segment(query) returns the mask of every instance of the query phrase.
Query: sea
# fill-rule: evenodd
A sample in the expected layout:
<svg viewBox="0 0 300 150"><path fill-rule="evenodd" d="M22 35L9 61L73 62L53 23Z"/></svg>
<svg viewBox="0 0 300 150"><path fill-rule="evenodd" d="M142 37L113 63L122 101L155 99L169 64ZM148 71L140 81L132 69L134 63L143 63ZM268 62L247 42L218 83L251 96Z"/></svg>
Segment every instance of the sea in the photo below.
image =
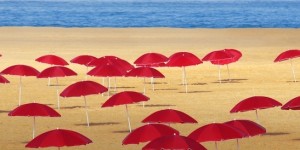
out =
<svg viewBox="0 0 300 150"><path fill-rule="evenodd" d="M184 28L300 28L300 0L0 0L0 26L21 26L44 27L109 27L124 28L137 27L141 28L146 27L161 27Z"/></svg>

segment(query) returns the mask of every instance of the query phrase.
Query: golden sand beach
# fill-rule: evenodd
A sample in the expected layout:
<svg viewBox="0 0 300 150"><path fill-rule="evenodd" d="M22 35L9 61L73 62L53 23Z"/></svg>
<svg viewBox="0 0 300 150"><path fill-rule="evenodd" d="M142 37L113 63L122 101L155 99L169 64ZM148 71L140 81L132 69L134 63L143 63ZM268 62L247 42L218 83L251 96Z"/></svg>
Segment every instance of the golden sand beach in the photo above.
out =
<svg viewBox="0 0 300 150"><path fill-rule="evenodd" d="M136 128L142 125L141 121L150 114L158 110L170 108L185 112L197 120L199 124L170 124L173 128L177 129L181 134L186 136L196 129L204 125L215 122L221 123L235 119L245 119L256 121L255 111L230 114L230 109L241 100L256 95L267 96L275 99L284 104L291 99L300 95L300 84L292 82L292 76L289 62L273 63L278 54L286 50L300 48L300 29L187 29L165 28L42 28L20 27L0 27L0 42L1 48L0 71L11 65L20 64L30 65L41 71L50 66L34 61L40 56L48 54L54 54L62 57L69 61L78 55L87 54L99 57L107 55L115 55L133 63L135 59L147 52L158 52L168 56L176 52L183 51L191 52L200 58L212 51L227 48L234 48L240 50L244 56L237 62L229 65L233 82L218 84L218 67L207 62L199 65L186 68L188 87L188 94L181 84L181 68L157 68L167 77L163 79L155 79L156 91L151 91L151 85L147 84L146 94L150 99L144 108L139 104L128 105L133 127ZM125 106L120 106L109 108L101 108L101 106L109 97L100 95L87 96L91 126L87 128L86 124L83 98L78 97L72 98L61 98L61 109L57 111L63 116L59 118L36 117L36 135L57 128L74 130L90 138L94 142L85 146L67 147L62 149L118 150L122 149L133 150L141 149L145 144L135 145L122 145L122 141L128 133L127 122L125 112ZM240 149L245 150L295 150L300 148L300 112L294 110L284 111L277 107L272 109L259 110L259 123L267 129L267 134L240 140ZM32 125L33 119L29 117L9 117L7 113L18 106L18 86L19 80L18 76L4 75L11 83L0 85L0 149L25 149L26 143L32 139ZM33 102L46 104L56 109L56 90L54 86L47 86L47 79L38 79L34 77L23 77L23 87L22 104ZM139 92L143 90L143 79L137 78L117 78L117 91L131 90ZM77 72L78 76L59 78L60 86L60 91L71 84L84 79L86 67L71 63L68 67ZM218 142L219 149L224 150L236 149L236 140ZM300 59L294 59L297 80L300 80ZM214 142L200 143L208 149L214 149ZM221 70L223 80L228 78L226 67ZM94 77L87 77L92 80L102 84L102 78Z"/></svg>

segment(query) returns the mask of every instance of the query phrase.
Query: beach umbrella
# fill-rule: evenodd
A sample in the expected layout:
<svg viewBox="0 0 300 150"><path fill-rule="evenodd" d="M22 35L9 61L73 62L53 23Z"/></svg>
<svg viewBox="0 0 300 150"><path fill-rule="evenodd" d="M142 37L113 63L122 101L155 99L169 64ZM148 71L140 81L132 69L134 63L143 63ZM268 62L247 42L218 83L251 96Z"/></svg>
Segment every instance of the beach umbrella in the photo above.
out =
<svg viewBox="0 0 300 150"><path fill-rule="evenodd" d="M194 140L188 137L177 135L179 134L176 134L172 135L168 135L160 137L152 141L143 147L142 150L205 150L207 149Z"/></svg>
<svg viewBox="0 0 300 150"><path fill-rule="evenodd" d="M187 52L177 52L170 56L166 64L166 66L171 67L182 67L183 71L183 77L182 84L185 85L185 91L187 94L187 85L186 72L185 67L190 66L201 64L202 62L198 57L191 53Z"/></svg>
<svg viewBox="0 0 300 150"><path fill-rule="evenodd" d="M230 121L223 123L234 127L242 131L246 134L247 137L259 135L264 134L266 133L266 129L262 126L252 121L248 120L233 120L231 121ZM239 149L239 142L237 138L237 149Z"/></svg>
<svg viewBox="0 0 300 150"><path fill-rule="evenodd" d="M177 134L178 136L179 132L178 131L168 126L161 124L147 124L133 130L133 131L126 136L122 143L123 145L132 144L139 144L139 143L151 141L162 136L169 135Z"/></svg>
<svg viewBox="0 0 300 150"><path fill-rule="evenodd" d="M222 62L227 61L227 62L229 61L230 62L234 57L235 56L228 52L227 52L224 50L215 50L217 51L213 51L209 53L202 58L202 61L206 61L215 62L212 64L217 64L219 67L219 75L218 73L219 79L219 83L221 83L221 65L223 65Z"/></svg>
<svg viewBox="0 0 300 150"><path fill-rule="evenodd" d="M290 60L291 67L293 76L294 82L296 82L296 79L295 72L292 59L299 57L300 57L300 50L296 49L291 49L293 50L287 50L279 54L274 61L275 62L279 62L287 60Z"/></svg>
<svg viewBox="0 0 300 150"><path fill-rule="evenodd" d="M59 147L69 146L73 146L86 145L92 143L92 140L91 140L85 136L77 132L69 130L63 129L54 129L41 134L26 144L25 148L39 148L54 147L58 147L59 150L61 148Z"/></svg>
<svg viewBox="0 0 300 150"><path fill-rule="evenodd" d="M63 98L70 97L79 97L83 96L85 104L85 109L87 122L87 126L89 126L89 120L87 107L86 96L95 94L99 94L107 91L107 88L96 82L92 81L81 81L70 85L63 90L60 94L60 96L65 97Z"/></svg>
<svg viewBox="0 0 300 150"><path fill-rule="evenodd" d="M242 112L254 110L256 111L256 115L257 121L259 121L258 116L258 112L257 114L258 109L265 109L279 106L283 105L281 103L272 98L264 96L254 96L245 99L241 101L233 107L230 111L230 113L233 113Z"/></svg>
<svg viewBox="0 0 300 150"><path fill-rule="evenodd" d="M78 56L77 56L70 60L71 63L75 63L77 64L86 66L86 69L88 73L88 67L92 67L88 64L91 62L97 59L96 57L89 55L80 55ZM87 79L87 76L84 78Z"/></svg>
<svg viewBox="0 0 300 150"><path fill-rule="evenodd" d="M101 57L89 63L90 66L100 66L104 64L113 64L121 67L127 71L131 70L131 69L135 67L125 60L115 56L104 56L102 57Z"/></svg>
<svg viewBox="0 0 300 150"><path fill-rule="evenodd" d="M41 71L41 73L36 77L39 78L56 78L56 86L55 84L56 88L57 98L58 109L60 108L59 95L58 81L58 77L74 76L78 74L77 73L70 69L66 67L60 66L54 66L52 67L46 68L45 70Z"/></svg>
<svg viewBox="0 0 300 150"><path fill-rule="evenodd" d="M10 83L9 80L8 80L4 77L1 75L0 76L0 83L5 83L3 84L8 83Z"/></svg>
<svg viewBox="0 0 300 150"><path fill-rule="evenodd" d="M183 112L177 110L171 109L163 109L165 110L160 110L155 112L151 114L143 120L141 121L144 123L169 123L167 124L174 123L197 123L197 121L193 118L187 114Z"/></svg>
<svg viewBox="0 0 300 150"><path fill-rule="evenodd" d="M209 61L213 64L218 65L226 65L228 74L229 80L231 80L230 75L230 73L228 65L229 64L237 61L242 57L242 53L239 51L235 49L224 49L223 51L233 56L231 59L225 59L214 61Z"/></svg>
<svg viewBox="0 0 300 150"><path fill-rule="evenodd" d="M112 64L108 63L96 67L89 71L87 74L91 76L103 77L107 77L108 79L108 95L109 97L110 85L110 77L115 77L115 91L116 89L116 77L120 77L125 75L126 74L126 70L122 68L122 67L115 64Z"/></svg>
<svg viewBox="0 0 300 150"><path fill-rule="evenodd" d="M19 64L21 65L15 65L8 67L5 69L1 71L1 74L11 75L15 75L20 76L19 81L19 104L18 104L20 107L21 103L22 87L22 76L37 76L39 73L39 71L34 68L30 66Z"/></svg>
<svg viewBox="0 0 300 150"><path fill-rule="evenodd" d="M125 105L126 109L127 120L128 122L129 130L131 133L131 128L130 117L128 112L128 108L127 105L130 104L137 103L143 101L148 101L150 98L140 93L132 91L125 91L115 94L108 99L102 106L103 107L111 107L121 105Z"/></svg>
<svg viewBox="0 0 300 150"><path fill-rule="evenodd" d="M283 110L290 110L288 109L295 110L300 110L300 96L299 96L297 97L296 97L292 99L285 104L280 108Z"/></svg>
<svg viewBox="0 0 300 150"><path fill-rule="evenodd" d="M69 65L66 60L65 60L59 56L51 54L47 54L49 55L44 55L39 57L34 60L41 63L44 63L52 65L57 65L62 66ZM48 80L48 87L50 84L50 77Z"/></svg>
<svg viewBox="0 0 300 150"><path fill-rule="evenodd" d="M164 63L168 61L168 57L165 56L159 53L146 53L137 58L134 62L135 65L140 66L152 66L152 65L156 66L158 64Z"/></svg>
<svg viewBox="0 0 300 150"><path fill-rule="evenodd" d="M217 145L217 141L221 141L225 140L241 138L246 137L246 134L240 130L229 125L221 123L211 123L198 128L188 135L188 137L198 142L202 142L213 141L215 142L215 148L218 149Z"/></svg>
<svg viewBox="0 0 300 150"><path fill-rule="evenodd" d="M144 78L144 88L143 92L145 95L146 91L145 82L145 78L163 78L165 77L162 73L157 70L153 68L147 67L138 67L133 69L126 73L128 74L124 75L127 77L140 77ZM152 88L154 88L153 86Z"/></svg>
<svg viewBox="0 0 300 150"><path fill-rule="evenodd" d="M22 116L33 117L33 139L35 136L35 117L61 117L61 115L53 109L50 107L46 105L37 103L27 103L29 104L24 104L19 106L13 110L9 112L8 116Z"/></svg>

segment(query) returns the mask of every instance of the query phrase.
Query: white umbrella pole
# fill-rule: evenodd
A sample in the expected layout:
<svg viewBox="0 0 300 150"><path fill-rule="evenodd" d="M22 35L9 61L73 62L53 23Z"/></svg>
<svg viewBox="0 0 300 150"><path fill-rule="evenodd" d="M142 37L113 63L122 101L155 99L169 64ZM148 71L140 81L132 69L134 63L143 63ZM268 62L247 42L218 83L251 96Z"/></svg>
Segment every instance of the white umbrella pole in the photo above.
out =
<svg viewBox="0 0 300 150"><path fill-rule="evenodd" d="M184 67L182 67L182 85L186 84L185 83L184 71Z"/></svg>
<svg viewBox="0 0 300 150"><path fill-rule="evenodd" d="M291 58L290 60L292 71L294 82L296 82L296 79L295 72L292 60Z"/></svg>
<svg viewBox="0 0 300 150"><path fill-rule="evenodd" d="M145 78L144 76L144 87L143 91L144 89L143 94L145 95L146 92L145 81L146 83ZM144 100L143 103L143 109L145 105L145 104Z"/></svg>
<svg viewBox="0 0 300 150"><path fill-rule="evenodd" d="M89 127L89 120L88 111L87 104L85 96L84 97L85 105L85 109L87 122L87 126Z"/></svg>
<svg viewBox="0 0 300 150"><path fill-rule="evenodd" d="M221 65L219 65L219 83L221 83Z"/></svg>
<svg viewBox="0 0 300 150"><path fill-rule="evenodd" d="M217 142L215 140L215 149L218 150Z"/></svg>
<svg viewBox="0 0 300 150"><path fill-rule="evenodd" d="M48 86L50 86L51 82L50 84L51 80L50 82L50 77L48 77Z"/></svg>
<svg viewBox="0 0 300 150"><path fill-rule="evenodd" d="M60 109L60 104L59 91L58 82L58 78L56 76L56 89L57 97L58 109Z"/></svg>
<svg viewBox="0 0 300 150"><path fill-rule="evenodd" d="M232 81L231 80L230 72L228 64L226 65L227 67L228 77L228 81Z"/></svg>
<svg viewBox="0 0 300 150"><path fill-rule="evenodd" d="M22 89L22 77L20 75L19 84L19 107L21 105L21 101Z"/></svg>
<svg viewBox="0 0 300 150"><path fill-rule="evenodd" d="M116 77L114 77L114 90L116 93L117 89L117 84Z"/></svg>
<svg viewBox="0 0 300 150"><path fill-rule="evenodd" d="M186 73L185 67L183 67L184 77L185 90L186 94L188 90L187 88L187 84Z"/></svg>
<svg viewBox="0 0 300 150"><path fill-rule="evenodd" d="M108 77L108 96L110 96L110 77Z"/></svg>
<svg viewBox="0 0 300 150"><path fill-rule="evenodd" d="M258 124L259 122L258 112L257 109L255 110L256 114L256 117Z"/></svg>
<svg viewBox="0 0 300 150"><path fill-rule="evenodd" d="M154 90L154 77L151 77L152 90L153 92Z"/></svg>
<svg viewBox="0 0 300 150"><path fill-rule="evenodd" d="M125 107L126 105L126 111L128 123L130 133L131 132L131 128L130 117L128 112L128 108L126 103Z"/></svg>
<svg viewBox="0 0 300 150"><path fill-rule="evenodd" d="M237 143L237 150L241 149L239 147L239 141L240 140L236 139Z"/></svg>
<svg viewBox="0 0 300 150"><path fill-rule="evenodd" d="M33 138L32 139L36 138L35 137L35 116L33 116Z"/></svg>

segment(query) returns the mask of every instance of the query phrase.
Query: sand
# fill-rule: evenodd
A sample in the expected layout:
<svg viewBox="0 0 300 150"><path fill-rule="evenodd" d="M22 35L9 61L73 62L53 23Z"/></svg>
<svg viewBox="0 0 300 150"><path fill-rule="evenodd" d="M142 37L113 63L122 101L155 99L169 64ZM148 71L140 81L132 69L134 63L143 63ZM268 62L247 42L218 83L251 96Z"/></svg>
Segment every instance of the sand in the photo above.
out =
<svg viewBox="0 0 300 150"><path fill-rule="evenodd" d="M187 135L199 127L212 122L223 122L235 119L247 119L257 122L254 111L233 114L229 113L230 109L241 100L256 95L267 96L275 99L284 104L291 99L299 95L300 88L299 83L292 82L292 75L289 61L274 63L273 61L278 54L288 49L300 48L300 29L186 29L164 28L129 28L125 29L107 28L42 28L20 27L0 27L0 40L1 46L0 71L11 65L20 64L30 65L41 71L50 66L34 61L37 57L47 54L53 54L61 56L68 61L74 57L83 54L89 54L98 57L106 55L115 55L133 63L136 58L147 52L158 52L168 56L176 52L183 51L191 52L201 58L210 51L227 48L236 48L244 54L240 61L229 65L233 82L218 84L218 67L206 62L197 66L187 67L188 93L184 93L184 87L180 85L181 81L181 68L157 68L167 77L163 79L156 79L156 90L152 92L151 87L148 83L146 95L150 97L145 108L138 104L129 105L129 111L132 122L132 127L136 128L142 125L141 120L153 112L163 109L171 108L185 112L197 120L199 124L172 124L171 126L180 131L181 135ZM94 142L88 145L62 149L116 149L140 149L146 144L122 146L122 141L128 133L128 129L124 106L105 108L100 107L108 98L107 96L93 95L87 97L91 126L86 128L85 112L83 108L84 104L83 98L61 98L61 109L57 111L63 116L59 118L49 118L37 117L36 122L36 131L37 135L50 130L58 128L74 130L90 138ZM254 149L261 150L271 149L276 150L299 149L300 132L299 119L300 115L298 111L284 111L277 107L272 109L259 110L259 123L267 129L267 134L240 140L240 148L244 150L250 150ZM32 139L32 129L33 117L8 117L8 112L17 107L18 99L18 76L4 76L12 83L0 85L0 135L0 141L1 149L24 149L25 144ZM47 86L47 79L37 79L33 77L23 77L23 87L22 104L33 102L48 104L51 108L56 108L56 92L54 86ZM128 78L117 78L118 91L132 90L142 92L143 88L142 79ZM60 91L70 84L84 79L86 68L75 63L68 66L80 75L73 77L59 78L60 86ZM219 149L236 149L236 140L218 142ZM299 80L300 60L294 59L296 76ZM214 142L204 142L203 145L208 149L214 149ZM228 79L225 65L222 70L222 79ZM102 83L102 78L89 77L90 80Z"/></svg>

